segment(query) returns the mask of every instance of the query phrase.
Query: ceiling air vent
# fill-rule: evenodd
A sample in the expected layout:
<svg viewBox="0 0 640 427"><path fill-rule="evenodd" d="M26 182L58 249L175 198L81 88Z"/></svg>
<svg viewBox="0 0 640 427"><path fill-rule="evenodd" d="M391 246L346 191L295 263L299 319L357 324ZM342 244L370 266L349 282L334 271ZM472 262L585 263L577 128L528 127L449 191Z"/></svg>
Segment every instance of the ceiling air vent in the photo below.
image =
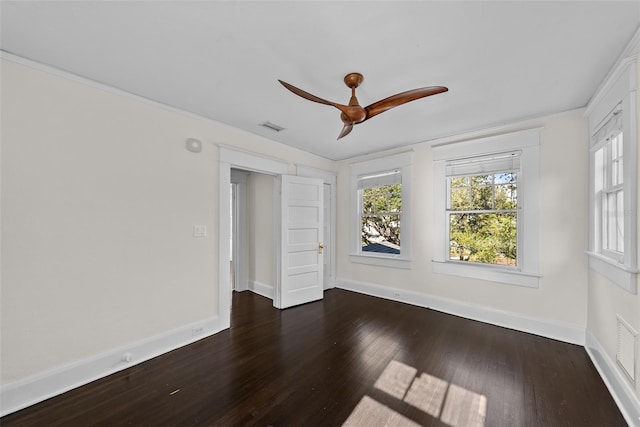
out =
<svg viewBox="0 0 640 427"><path fill-rule="evenodd" d="M268 121L266 121L262 123L261 122L260 126L264 127L276 132L281 132L279 131L285 130L285 128L275 124Z"/></svg>

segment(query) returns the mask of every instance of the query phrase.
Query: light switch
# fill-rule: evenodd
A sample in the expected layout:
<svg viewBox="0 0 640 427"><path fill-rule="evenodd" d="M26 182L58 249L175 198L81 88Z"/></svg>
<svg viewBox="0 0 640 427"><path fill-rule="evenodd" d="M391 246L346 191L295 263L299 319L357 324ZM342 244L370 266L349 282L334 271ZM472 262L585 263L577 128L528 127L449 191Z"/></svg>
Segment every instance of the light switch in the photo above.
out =
<svg viewBox="0 0 640 427"><path fill-rule="evenodd" d="M194 225L193 232L193 236L196 237L205 237L207 234L207 226L205 225Z"/></svg>

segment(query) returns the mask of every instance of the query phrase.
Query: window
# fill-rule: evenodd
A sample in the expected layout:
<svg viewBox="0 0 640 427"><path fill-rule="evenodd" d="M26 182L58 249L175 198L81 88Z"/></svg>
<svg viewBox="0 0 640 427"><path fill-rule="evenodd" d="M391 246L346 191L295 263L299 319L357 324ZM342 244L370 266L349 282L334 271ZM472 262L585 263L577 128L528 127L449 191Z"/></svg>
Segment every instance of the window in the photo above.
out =
<svg viewBox="0 0 640 427"><path fill-rule="evenodd" d="M474 158L448 162L446 169L448 193L447 202L449 254L450 260L517 267L517 226L518 222L517 187L520 152L512 152L495 156Z"/></svg>
<svg viewBox="0 0 640 427"><path fill-rule="evenodd" d="M396 170L358 178L359 199L361 204L359 211L360 213L361 251L368 252L394 254L400 254L400 228L402 212L402 187L400 171Z"/></svg>
<svg viewBox="0 0 640 427"><path fill-rule="evenodd" d="M635 89L636 69L635 60L622 62L605 84L600 92L595 95L585 114L589 117L590 143L590 216L589 267L633 294L637 292L637 177L636 118L634 114L636 98Z"/></svg>
<svg viewBox="0 0 640 427"><path fill-rule="evenodd" d="M489 280L537 288L540 275L538 269L538 214L537 209L539 130L534 129L509 134L433 147L434 163L434 272Z"/></svg>
<svg viewBox="0 0 640 427"><path fill-rule="evenodd" d="M622 111L618 108L609 120L597 134L594 138L597 142L594 148L594 168L595 180L594 185L595 201L598 206L602 220L602 226L599 252L616 261L622 262L624 255L624 201L623 152Z"/></svg>
<svg viewBox="0 0 640 427"><path fill-rule="evenodd" d="M410 240L411 236L410 203L411 153L403 153L394 156L358 163L351 165L352 204L351 245L351 261L355 262L401 268L410 268Z"/></svg>

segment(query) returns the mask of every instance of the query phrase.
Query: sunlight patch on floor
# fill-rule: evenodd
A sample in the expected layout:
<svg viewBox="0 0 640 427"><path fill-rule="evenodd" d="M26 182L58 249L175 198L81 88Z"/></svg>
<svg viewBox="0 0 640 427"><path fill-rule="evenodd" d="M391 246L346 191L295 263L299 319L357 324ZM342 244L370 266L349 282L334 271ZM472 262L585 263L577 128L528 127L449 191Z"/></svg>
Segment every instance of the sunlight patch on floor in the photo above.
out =
<svg viewBox="0 0 640 427"><path fill-rule="evenodd" d="M487 405L487 400L486 396L475 393L457 385L451 384L448 390L445 402L440 419L447 424L456 427L483 427L485 424Z"/></svg>
<svg viewBox="0 0 640 427"><path fill-rule="evenodd" d="M374 387L379 389L396 398L402 400L417 373L417 369L402 363L392 360L377 380Z"/></svg>
<svg viewBox="0 0 640 427"><path fill-rule="evenodd" d="M344 426L366 427L377 426L402 427L417 427L421 426L408 418L380 403L368 396L364 396L357 405L343 425Z"/></svg>
<svg viewBox="0 0 640 427"><path fill-rule="evenodd" d="M448 386L447 382L436 377L423 373L420 377L415 379L410 388L404 401L436 418L440 418L440 411L446 395Z"/></svg>
<svg viewBox="0 0 640 427"><path fill-rule="evenodd" d="M393 360L388 365L376 381L374 387L418 409L452 427L484 427L487 413L487 398L483 395L425 373L417 376L418 370L412 366ZM415 426L420 425L369 396L364 396L345 422L344 426Z"/></svg>

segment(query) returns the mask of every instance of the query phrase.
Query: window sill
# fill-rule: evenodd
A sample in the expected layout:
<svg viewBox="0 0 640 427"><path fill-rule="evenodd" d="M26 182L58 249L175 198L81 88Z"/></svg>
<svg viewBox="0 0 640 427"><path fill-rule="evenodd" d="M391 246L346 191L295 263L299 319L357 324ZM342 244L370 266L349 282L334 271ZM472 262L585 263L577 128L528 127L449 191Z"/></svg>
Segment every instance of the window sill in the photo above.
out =
<svg viewBox="0 0 640 427"><path fill-rule="evenodd" d="M411 265L412 261L408 258L394 257L381 255L357 254L350 254L350 259L352 263L356 263L403 269L411 269Z"/></svg>
<svg viewBox="0 0 640 427"><path fill-rule="evenodd" d="M433 260L433 269L434 273L453 275L497 282L533 288L538 288L541 275L536 273L528 273L512 270L507 270L503 268L487 265L476 265L472 264L448 261L441 261Z"/></svg>
<svg viewBox="0 0 640 427"><path fill-rule="evenodd" d="M638 269L631 268L598 253L588 251L587 254L589 257L589 268L594 271L598 272L606 278L632 294L637 294L637 277L639 272Z"/></svg>

